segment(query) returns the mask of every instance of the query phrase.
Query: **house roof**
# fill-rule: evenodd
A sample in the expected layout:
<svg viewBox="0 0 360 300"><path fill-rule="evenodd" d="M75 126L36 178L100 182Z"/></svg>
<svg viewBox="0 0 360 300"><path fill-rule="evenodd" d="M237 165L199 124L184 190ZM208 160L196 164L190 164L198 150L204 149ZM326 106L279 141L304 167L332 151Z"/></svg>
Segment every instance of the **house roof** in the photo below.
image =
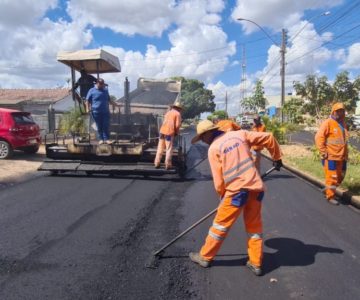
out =
<svg viewBox="0 0 360 300"><path fill-rule="evenodd" d="M157 80L153 79L139 78L137 84L137 88L129 93L130 105L137 104L153 105L157 105L168 106L174 103L180 97L181 85L181 81L169 80ZM125 96L119 99L120 103L125 101Z"/></svg>
<svg viewBox="0 0 360 300"><path fill-rule="evenodd" d="M69 95L68 89L58 88L56 89L0 89L0 105L11 104L16 104L27 101L36 102L49 102L53 103Z"/></svg>

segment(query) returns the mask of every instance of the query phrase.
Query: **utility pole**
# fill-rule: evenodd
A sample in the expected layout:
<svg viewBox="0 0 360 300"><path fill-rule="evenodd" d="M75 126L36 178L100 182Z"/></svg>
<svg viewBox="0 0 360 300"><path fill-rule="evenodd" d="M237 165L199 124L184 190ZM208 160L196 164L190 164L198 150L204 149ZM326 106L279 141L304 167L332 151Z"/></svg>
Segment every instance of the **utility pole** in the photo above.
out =
<svg viewBox="0 0 360 300"><path fill-rule="evenodd" d="M283 108L285 101L285 59L286 47L287 33L285 29L282 29L282 41L280 53L281 53L281 67L280 71L281 81L281 121L283 124L284 120L284 117Z"/></svg>

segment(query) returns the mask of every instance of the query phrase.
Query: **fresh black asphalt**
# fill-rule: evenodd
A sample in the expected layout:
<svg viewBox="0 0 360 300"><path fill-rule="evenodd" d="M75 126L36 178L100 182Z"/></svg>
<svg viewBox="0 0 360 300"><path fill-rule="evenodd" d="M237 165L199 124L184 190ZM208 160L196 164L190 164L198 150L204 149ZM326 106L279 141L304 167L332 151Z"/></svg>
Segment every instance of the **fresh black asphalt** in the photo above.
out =
<svg viewBox="0 0 360 300"><path fill-rule="evenodd" d="M231 230L211 268L203 269L189 261L187 257L189 251L199 250L205 238L212 219L207 220L166 250L156 269L147 269L145 265L151 257L152 253L217 206L218 199L214 191L207 160L203 160L183 181L166 178L161 179L92 177L66 176L55 177L45 176L0 190L0 299L346 299L360 299L360 231L360 214L347 205L332 206L327 203L318 189L285 171L272 173L265 179L268 188L263 204L264 237L265 241L264 258L264 277L255 277L244 265L246 261L246 238L241 217ZM192 147L189 153L189 166L194 165L206 156L207 148L200 144ZM263 171L271 167L270 163L263 160Z"/></svg>

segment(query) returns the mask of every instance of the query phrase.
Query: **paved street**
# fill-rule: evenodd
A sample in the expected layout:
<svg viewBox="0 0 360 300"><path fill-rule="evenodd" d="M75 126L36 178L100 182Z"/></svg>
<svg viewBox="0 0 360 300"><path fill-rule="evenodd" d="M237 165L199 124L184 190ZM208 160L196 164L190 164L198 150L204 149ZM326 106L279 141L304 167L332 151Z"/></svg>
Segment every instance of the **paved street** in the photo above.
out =
<svg viewBox="0 0 360 300"><path fill-rule="evenodd" d="M264 262L264 276L256 277L244 266L246 259L246 237L241 219L234 225L211 269L202 269L187 259L188 252L200 248L211 223L211 218L192 231L177 243L166 250L156 269L144 268L153 252L214 208L219 203L213 188L208 164L206 160L189 173L185 181L162 179L90 177L65 176L61 177L41 177L1 190L0 199L0 299L249 299L360 299L360 252L359 213L350 207L343 205L335 207L326 203L319 190L285 171L273 173L266 179L268 188L263 208L265 245ZM205 157L207 149L202 145L195 145L189 152L190 167ZM268 161L263 161L263 171L271 167Z"/></svg>
<svg viewBox="0 0 360 300"><path fill-rule="evenodd" d="M305 131L300 131L289 134L289 138L290 142L296 143L300 143L306 145L314 145L314 134L313 132ZM354 138L350 138L349 143L357 149L360 150L360 142L359 140Z"/></svg>

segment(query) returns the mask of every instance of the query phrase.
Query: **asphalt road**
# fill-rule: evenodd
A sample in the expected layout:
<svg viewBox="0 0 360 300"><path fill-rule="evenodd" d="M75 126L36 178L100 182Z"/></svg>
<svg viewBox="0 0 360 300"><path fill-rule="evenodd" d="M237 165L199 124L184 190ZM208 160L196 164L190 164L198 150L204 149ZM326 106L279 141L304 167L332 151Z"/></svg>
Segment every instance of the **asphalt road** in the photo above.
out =
<svg viewBox="0 0 360 300"><path fill-rule="evenodd" d="M166 250L156 269L145 268L145 264L152 260L150 254L218 205L218 199L214 192L208 164L205 160L189 173L186 181L163 179L88 177L42 177L0 190L0 299L345 299L360 299L360 250L359 213L346 205L335 207L327 204L318 190L305 182L284 171L273 173L266 180L268 188L263 207L265 245L264 262L264 276L256 277L244 266L246 259L246 237L240 219L233 227L212 267L204 270L187 259L188 251L198 250L203 242L211 222L211 218L196 228L177 243ZM206 146L196 145L189 153L189 166L194 165L206 156ZM263 161L264 171L271 166L268 162Z"/></svg>
<svg viewBox="0 0 360 300"><path fill-rule="evenodd" d="M300 143L306 145L314 145L314 134L313 132L305 131L299 131L297 132L296 132L289 134L289 141L295 143ZM354 138L350 138L349 143L353 146L359 150L360 150L360 142L359 140Z"/></svg>

